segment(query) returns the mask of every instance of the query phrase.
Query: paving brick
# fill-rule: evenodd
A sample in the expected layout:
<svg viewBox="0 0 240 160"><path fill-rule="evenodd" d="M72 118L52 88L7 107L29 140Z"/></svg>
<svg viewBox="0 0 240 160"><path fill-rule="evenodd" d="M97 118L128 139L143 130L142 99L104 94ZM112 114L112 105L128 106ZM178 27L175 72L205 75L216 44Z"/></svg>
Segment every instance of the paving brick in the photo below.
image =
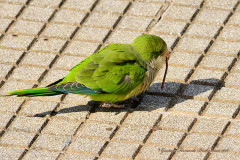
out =
<svg viewBox="0 0 240 160"><path fill-rule="evenodd" d="M58 152L54 152L45 150L34 149L33 151L32 149L28 151L26 155L25 155L23 159L25 160L40 159L48 160L52 160L57 158L59 154Z"/></svg>
<svg viewBox="0 0 240 160"><path fill-rule="evenodd" d="M39 79L45 70L46 69L31 67L19 66L21 67L16 68L13 73L11 77L11 78L16 79L22 80L33 81L31 82L36 83L40 80Z"/></svg>
<svg viewBox="0 0 240 160"><path fill-rule="evenodd" d="M110 156L111 157L101 157L100 160L128 160L125 158L114 158Z"/></svg>
<svg viewBox="0 0 240 160"><path fill-rule="evenodd" d="M153 19L151 18L138 17L132 16L125 16L121 21L119 25L118 24L118 29L134 30L143 31L145 31L149 25L150 23Z"/></svg>
<svg viewBox="0 0 240 160"><path fill-rule="evenodd" d="M227 18L230 12L226 11L219 10L215 10L211 9L203 8L196 17L196 19L195 20L199 22L212 23L223 24L224 22Z"/></svg>
<svg viewBox="0 0 240 160"><path fill-rule="evenodd" d="M226 102L226 100L228 101L235 102L239 102L240 100L240 89L231 88L223 87L224 88L220 88L222 89L218 91L214 97L214 100L218 100Z"/></svg>
<svg viewBox="0 0 240 160"><path fill-rule="evenodd" d="M144 145L142 149L140 151L139 156L138 154L139 159L147 159L151 160L162 159L168 159L168 158L173 150L172 148L163 147L157 146L148 145Z"/></svg>
<svg viewBox="0 0 240 160"><path fill-rule="evenodd" d="M66 120L59 119L53 118L53 120L52 118L42 132L43 133L49 134L62 135L73 135L76 131L80 124L80 122L78 122Z"/></svg>
<svg viewBox="0 0 240 160"><path fill-rule="evenodd" d="M34 37L32 36L26 36L20 35L14 36L16 35L7 34L9 35L4 36L3 40L0 42L0 46L9 48L13 48L26 50L32 41Z"/></svg>
<svg viewBox="0 0 240 160"><path fill-rule="evenodd" d="M191 130L191 132L196 133L201 133L212 134L216 134L220 135L223 130L225 127L228 121L226 120L224 120L220 119L222 120L211 118L212 119L206 118L200 118L202 119L198 119L197 122L196 122Z"/></svg>
<svg viewBox="0 0 240 160"><path fill-rule="evenodd" d="M150 31L150 34L153 34L161 37L166 43L169 48L173 46L175 42L178 37L179 36L174 35L164 34L159 33L155 33Z"/></svg>
<svg viewBox="0 0 240 160"><path fill-rule="evenodd" d="M215 149L216 150L226 150L235 152L239 152L240 148L240 139L238 138L227 137L223 137L219 142Z"/></svg>
<svg viewBox="0 0 240 160"><path fill-rule="evenodd" d="M88 56L93 53L94 53L94 51L98 48L99 44L97 43L86 42L80 41L73 41L68 45L63 53L66 54L81 56Z"/></svg>
<svg viewBox="0 0 240 160"><path fill-rule="evenodd" d="M18 60L22 54L23 52L24 51L19 51L7 49L0 49L0 62L11 64L15 64Z"/></svg>
<svg viewBox="0 0 240 160"><path fill-rule="evenodd" d="M72 143L69 148L70 148L70 150L81 152L85 152L98 154L100 150L106 142L105 140L99 139L91 139L79 137L73 142Z"/></svg>
<svg viewBox="0 0 240 160"><path fill-rule="evenodd" d="M150 16L148 17L152 16L151 17L155 16L162 7L162 4L141 2L135 2L128 11L127 14L130 15L145 16Z"/></svg>
<svg viewBox="0 0 240 160"><path fill-rule="evenodd" d="M156 112L145 112L139 111L135 111L129 115L124 122L124 123L128 125L143 126L153 126L160 117L160 113Z"/></svg>
<svg viewBox="0 0 240 160"><path fill-rule="evenodd" d="M159 145L169 147L177 147L178 142L182 139L184 133L182 132L173 131L161 130L157 130L153 132L151 136L148 140L147 143L152 143L156 145Z"/></svg>
<svg viewBox="0 0 240 160"><path fill-rule="evenodd" d="M71 9L86 11L88 11L92 8L93 4L97 1L95 0L87 0L89 1L81 0L73 0L69 1L66 1L63 6L62 8Z"/></svg>
<svg viewBox="0 0 240 160"><path fill-rule="evenodd" d="M216 84L221 81L223 76L225 72L223 71L209 70L201 68L197 69L194 73L192 80L196 82L208 83L212 84Z"/></svg>
<svg viewBox="0 0 240 160"><path fill-rule="evenodd" d="M1 120L0 121L0 128L1 130L4 129L12 117L14 115L7 113L0 113Z"/></svg>
<svg viewBox="0 0 240 160"><path fill-rule="evenodd" d="M61 2L61 0L42 0L41 2L37 0L34 0L30 2L30 5L39 6L46 7L47 8L54 7L58 7Z"/></svg>
<svg viewBox="0 0 240 160"><path fill-rule="evenodd" d="M179 67L172 66L168 66L168 73L166 78L167 80L172 81L184 82L186 79L191 70L191 68ZM164 67L160 69L160 71L156 77L157 80L161 80L162 81L164 75L165 69L165 67Z"/></svg>
<svg viewBox="0 0 240 160"><path fill-rule="evenodd" d="M23 146L27 147L30 143L34 137L36 135L33 133L21 132L11 131L7 131L3 136L0 141L0 144L5 144L16 145Z"/></svg>
<svg viewBox="0 0 240 160"><path fill-rule="evenodd" d="M199 99L206 100L210 98L211 94L213 91L213 90L215 87L207 85L190 84L188 84L184 91L183 95L189 97L191 97Z"/></svg>
<svg viewBox="0 0 240 160"><path fill-rule="evenodd" d="M50 38L42 38L44 37L40 38L35 43L32 48L31 46L31 51L53 52L54 53L59 52L62 47L65 43L67 41L58 39Z"/></svg>
<svg viewBox="0 0 240 160"><path fill-rule="evenodd" d="M193 16L197 10L196 8L192 8L183 6L177 6L173 5L168 8L168 9L164 14L163 19L167 19L180 20L190 21Z"/></svg>
<svg viewBox="0 0 240 160"><path fill-rule="evenodd" d="M12 69L13 66L11 65L0 64L0 69L1 67L0 74L0 80L6 78L6 77L11 69Z"/></svg>
<svg viewBox="0 0 240 160"><path fill-rule="evenodd" d="M61 9L54 17L52 21L52 22L59 23L63 23L75 25L79 25L83 19L85 15L85 13L77 11L71 10Z"/></svg>
<svg viewBox="0 0 240 160"><path fill-rule="evenodd" d="M227 87L231 86L230 87L240 88L240 82L239 81L240 77L240 73L233 73L233 72L229 74L226 81L225 86Z"/></svg>
<svg viewBox="0 0 240 160"><path fill-rule="evenodd" d="M235 65L233 69L233 71L240 72L240 61L238 61Z"/></svg>
<svg viewBox="0 0 240 160"><path fill-rule="evenodd" d="M107 41L109 43L130 43L134 40L133 39L141 35L141 33L132 31L125 31L121 30L117 30L112 34L111 34Z"/></svg>
<svg viewBox="0 0 240 160"><path fill-rule="evenodd" d="M80 154L78 154L68 153L70 154L66 154L62 157L58 159L63 160L69 160L78 159L89 160L93 160L96 158L94 156L90 156L89 154L89 156Z"/></svg>
<svg viewBox="0 0 240 160"><path fill-rule="evenodd" d="M196 36L210 38L214 38L218 32L220 28L220 26L216 25L204 24L195 23L191 24L186 33L187 35Z"/></svg>
<svg viewBox="0 0 240 160"><path fill-rule="evenodd" d="M47 84L47 85L56 81L65 77L69 72L70 71L56 70L50 70L47 74L42 81L42 83Z"/></svg>
<svg viewBox="0 0 240 160"><path fill-rule="evenodd" d="M230 26L228 26L224 28L219 36L220 39L225 40L238 41L240 40L239 35L240 37L240 27Z"/></svg>
<svg viewBox="0 0 240 160"><path fill-rule="evenodd" d="M49 66L55 57L57 55L44 53L38 52L28 52L24 58L21 62L21 65L29 65L39 67L49 67Z"/></svg>
<svg viewBox="0 0 240 160"><path fill-rule="evenodd" d="M179 43L178 44L176 49L182 51L187 51L199 53L204 53L206 49L210 42L210 40L204 39L187 37L183 37Z"/></svg>
<svg viewBox="0 0 240 160"><path fill-rule="evenodd" d="M4 3L0 3L0 7L1 9L0 13L0 17L13 18L15 18L23 6L21 5L10 4Z"/></svg>
<svg viewBox="0 0 240 160"><path fill-rule="evenodd" d="M63 102L68 104L79 105L83 105L83 106L88 104L88 103L91 99L83 95L77 94L68 94L64 100Z"/></svg>
<svg viewBox="0 0 240 160"><path fill-rule="evenodd" d="M204 116L217 117L228 117L228 118L232 117L234 113L238 107L238 105L236 104L227 103L225 102L226 103L216 102L210 102L206 109L205 108Z"/></svg>
<svg viewBox="0 0 240 160"><path fill-rule="evenodd" d="M187 131L192 122L193 122L194 118L193 116L186 116L178 114L176 115L166 114L165 116L164 114L160 122L157 127L158 130L159 127L165 129L169 130L167 129L182 131Z"/></svg>
<svg viewBox="0 0 240 160"><path fill-rule="evenodd" d="M59 58L58 59L56 62L57 63L54 63L53 67L54 69L65 70L69 71L70 70L76 65L81 62L81 61L85 59L85 57L70 56L64 55Z"/></svg>
<svg viewBox="0 0 240 160"><path fill-rule="evenodd" d="M231 17L228 23L228 24L232 25L236 25L237 26L240 22L240 12L235 12Z"/></svg>
<svg viewBox="0 0 240 160"><path fill-rule="evenodd" d="M110 155L117 155L127 157L132 157L138 148L139 146L139 144L130 143L114 142L110 142L105 150L104 149L103 155L107 154ZM121 150L119 149L120 147L121 149Z"/></svg>
<svg viewBox="0 0 240 160"><path fill-rule="evenodd" d="M204 5L210 8L214 8L229 9L229 10L233 9L238 1L236 0L231 0L227 1L221 0L207 0Z"/></svg>
<svg viewBox="0 0 240 160"><path fill-rule="evenodd" d="M179 1L174 1L174 4L190 5L190 6L199 7L201 5L203 0L186 0L188 1L184 0L177 0Z"/></svg>
<svg viewBox="0 0 240 160"><path fill-rule="evenodd" d="M169 62L170 66L172 64L182 65L180 66L187 67L194 67L201 56L201 54L189 53L179 52L175 52L173 53L172 53L171 57L168 62Z"/></svg>
<svg viewBox="0 0 240 160"><path fill-rule="evenodd" d="M15 80L8 80L1 89L0 92L1 94L5 94L10 91L23 89L32 88L33 86L34 85L27 82L22 82ZM7 97L4 97L5 100ZM2 103L5 104L6 104L6 102ZM12 98L10 97L9 97L10 99ZM16 99L15 96L14 99ZM9 109L12 107L8 106L10 107ZM19 97L18 99L20 99Z"/></svg>
<svg viewBox="0 0 240 160"><path fill-rule="evenodd" d="M187 23L186 22L174 21L162 20L160 21L154 26L152 30L153 32L164 33L175 34L179 36L180 36Z"/></svg>
<svg viewBox="0 0 240 160"><path fill-rule="evenodd" d="M0 110L6 112L16 112L22 103L23 103L24 99L20 98L10 97L0 97ZM6 94L6 92L1 92L4 94Z"/></svg>
<svg viewBox="0 0 240 160"><path fill-rule="evenodd" d="M24 104L23 108L22 108L20 113L23 114L32 116L37 115L42 116L40 115L45 116L51 113L56 106L58 104L55 102L45 101L41 101L33 99L28 101Z"/></svg>
<svg viewBox="0 0 240 160"><path fill-rule="evenodd" d="M58 111L57 115L54 116L56 117L63 118L72 120L85 121L86 117L90 114L90 111L91 107L86 105L80 105L82 104L76 105L66 103L68 104L65 104L64 103L62 104L58 107Z"/></svg>
<svg viewBox="0 0 240 160"><path fill-rule="evenodd" d="M11 27L10 28L8 32L11 33L16 34L20 33L20 34L37 35L39 33L44 24L43 22L26 21L24 20L19 20Z"/></svg>
<svg viewBox="0 0 240 160"><path fill-rule="evenodd" d="M226 132L225 131L225 136L240 136L240 126L239 121L236 120L235 122L234 120L228 128Z"/></svg>
<svg viewBox="0 0 240 160"><path fill-rule="evenodd" d="M97 13L93 13L87 20L84 24L84 26L97 27L109 28L109 29L113 27L118 19L120 17L117 15L105 14ZM104 22L103 20L104 18Z"/></svg>
<svg viewBox="0 0 240 160"><path fill-rule="evenodd" d="M213 160L226 159L236 160L240 159L240 154L225 153L217 152L218 153L214 152L210 154L209 159L209 160Z"/></svg>
<svg viewBox="0 0 240 160"><path fill-rule="evenodd" d="M94 9L94 11L106 13L123 13L123 12L126 8L129 3L130 2L124 1L117 1L119 0L115 1L107 0L103 0L101 1L100 1Z"/></svg>
<svg viewBox="0 0 240 160"><path fill-rule="evenodd" d="M20 19L27 20L41 21L44 22L48 21L51 15L53 14L54 10L55 9L49 8L45 8L47 7L42 8L33 6L29 6L27 9L26 8L22 14L21 13Z"/></svg>
<svg viewBox="0 0 240 160"><path fill-rule="evenodd" d="M63 38L67 39L70 38L70 37L75 29L76 29L76 26L61 24L49 24L45 29L43 33L42 34L43 36L50 37Z"/></svg>
<svg viewBox="0 0 240 160"><path fill-rule="evenodd" d="M7 2L10 2L11 4L11 2L15 4L24 4L28 1L26 0L7 0Z"/></svg>
<svg viewBox="0 0 240 160"><path fill-rule="evenodd" d="M65 147L69 145L70 142L71 144L71 137L65 136L50 135L46 134L41 134L36 140L32 146L33 149L38 149L43 148L55 150L61 150Z"/></svg>
<svg viewBox="0 0 240 160"><path fill-rule="evenodd" d="M12 147L0 146L0 154L1 152L0 157L0 159L3 160L7 160L18 159L25 149L23 148L16 148Z"/></svg>
<svg viewBox="0 0 240 160"><path fill-rule="evenodd" d="M208 54L216 54L220 55L233 56L237 55L239 53L240 43L238 42L234 42L224 41L218 40L214 42L210 49L209 48Z"/></svg>
<svg viewBox="0 0 240 160"><path fill-rule="evenodd" d="M103 124L94 122L91 122L87 123L84 127L78 134L82 136L91 136L105 138L109 138L112 134L116 127L116 125L110 124L112 125L108 124Z"/></svg>
<svg viewBox="0 0 240 160"><path fill-rule="evenodd" d="M164 111L165 108L169 106L170 99L169 97L155 96L149 95L145 95L143 99L138 108L140 109L149 111L153 110Z"/></svg>
<svg viewBox="0 0 240 160"><path fill-rule="evenodd" d="M183 151L184 152L180 151L178 152L176 152L173 158L173 160L177 160L181 159L188 160L194 159L195 160L200 160L204 159L207 154L207 152L193 152L195 151L191 152L187 152L187 153Z"/></svg>
<svg viewBox="0 0 240 160"><path fill-rule="evenodd" d="M197 134L191 133L193 134L188 134L186 138L184 140L181 146L184 150L187 149L199 149L210 150L212 146L218 137L217 136L201 134Z"/></svg>
<svg viewBox="0 0 240 160"><path fill-rule="evenodd" d="M74 39L81 40L89 41L98 42L102 42L103 40L107 35L109 31L109 29L100 28L86 27L82 27L82 29L81 27L75 36Z"/></svg>
<svg viewBox="0 0 240 160"><path fill-rule="evenodd" d="M179 98L177 101L177 105L176 103L171 109L170 107L169 111L176 112L180 112L189 114L193 114L197 115L199 113L205 102L204 101L200 101L188 99Z"/></svg>
<svg viewBox="0 0 240 160"><path fill-rule="evenodd" d="M108 107L107 109L103 108L98 108L100 109L97 109L95 113L91 113L90 120L92 120L102 122L107 122L116 124L120 124L122 120L123 120L127 113L126 111L118 112L118 110L114 111L108 112L109 111Z"/></svg>
<svg viewBox="0 0 240 160"><path fill-rule="evenodd" d="M44 118L34 117L30 117L19 115L21 116L17 116L12 123L10 127L11 130L15 130L29 132L37 132L39 131L46 120Z"/></svg>
<svg viewBox="0 0 240 160"><path fill-rule="evenodd" d="M143 142L146 137L148 134L150 130L151 129L137 127L127 126L122 127L124 126L122 126L115 135L113 139L116 140L125 140L136 141Z"/></svg>
<svg viewBox="0 0 240 160"><path fill-rule="evenodd" d="M12 21L13 20L9 19L0 18L0 32L4 32Z"/></svg>
<svg viewBox="0 0 240 160"><path fill-rule="evenodd" d="M164 84L164 88L162 89L161 90L162 81L158 80L160 81L154 81L156 82L152 84L152 86L146 91L157 93L163 93L176 94L178 89L180 88L178 87L182 84L181 83L173 82L166 80Z"/></svg>

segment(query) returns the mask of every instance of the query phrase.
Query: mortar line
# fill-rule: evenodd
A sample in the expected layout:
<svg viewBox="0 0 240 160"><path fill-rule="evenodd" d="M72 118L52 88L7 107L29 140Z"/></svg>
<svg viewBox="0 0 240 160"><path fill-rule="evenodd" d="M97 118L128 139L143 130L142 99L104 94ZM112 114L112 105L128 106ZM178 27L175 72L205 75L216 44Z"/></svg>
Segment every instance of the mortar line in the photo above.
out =
<svg viewBox="0 0 240 160"><path fill-rule="evenodd" d="M48 69L47 71L46 69L45 75L42 76L42 80L44 77L50 70L54 64L61 55L61 54L67 46L69 43L74 37L82 25L87 19L90 15L99 1L100 0L96 0L93 4L90 10L90 13L87 13L83 19L81 20L80 25L79 27L78 25L70 36L69 40L67 40L65 44L62 47L59 52L59 55L56 55L56 56L51 63ZM80 123L78 127L74 133L71 137L72 141L66 146L64 147L56 159L59 159L63 153L64 154L66 152L70 145L76 138L77 131L80 130L81 126L85 123L83 122L81 123ZM60 102L58 102L58 106L60 106L60 105L66 96L66 94L65 93L62 97ZM90 109L88 116L91 114L92 110L96 110L95 109L93 106L92 109ZM50 122L50 118L55 115L52 115L52 113L48 119ZM57 107L52 111L55 112L56 112ZM85 121L89 118L87 116ZM41 81L41 79L39 82L40 85ZM47 124L43 127L44 128ZM63 0L64 3L65 0ZM31 145L29 148L30 149ZM52 17L54 17L53 15ZM23 155L22 157L24 157ZM63 6L63 3L62 4Z"/></svg>
<svg viewBox="0 0 240 160"><path fill-rule="evenodd" d="M171 47L172 51L176 47L180 40L184 35L187 31L190 26L194 21L196 17L199 13L202 8L203 8L205 0L203 0L201 4L193 15L190 20L186 25L182 32L181 33L180 37L177 38ZM168 160L170 160L174 157L175 153L176 153L187 136L196 122L197 120L197 118L194 118L194 119L188 128L187 132L184 133L182 137L179 141L176 148L173 149L175 150L173 150L168 158ZM186 84L182 84L179 88L177 92L177 95L181 95L182 92L181 92L185 85ZM187 76L185 80L186 83L190 78L193 72L193 70L191 70ZM174 101L173 97L170 102L173 102ZM170 108L166 108L166 113L169 109ZM200 63L199 61L198 65Z"/></svg>
<svg viewBox="0 0 240 160"><path fill-rule="evenodd" d="M224 27L227 23L233 14L233 13L237 7L239 3L239 1L236 5L229 14L229 15L223 23L222 26L223 26L214 37L213 40L211 40L209 44L205 50L204 53L205 53L201 59L198 64L193 71L189 77L186 81L187 82L188 82L196 69L198 67L205 56L204 56L208 51L219 35ZM206 105L202 105L204 106L200 109L199 116L202 116L203 111L207 108L208 102L210 102L214 96L217 92L218 91L218 87L221 83L219 82L212 92L209 97ZM220 140L222 136L218 136L218 137L211 148L212 151L216 146ZM226 130L230 124L231 122L229 121L224 128L221 134L224 134ZM177 149L172 155L169 160L171 160L174 156L176 152L179 148L184 140L178 145ZM208 152L205 157L204 159L206 160L210 155L210 152ZM179 94L183 94L184 88L186 87L183 87L182 90L178 91L181 93ZM236 60L234 64L230 64L232 65L231 69L233 67L236 62ZM223 81L227 76L223 77L221 78L225 78L221 80ZM201 8L200 9L205 5L203 4ZM203 2L204 4L205 0ZM195 124L194 122L193 126ZM186 136L188 135L187 133ZM197 119L196 120L197 122Z"/></svg>
<svg viewBox="0 0 240 160"><path fill-rule="evenodd" d="M31 48L36 41L37 39L44 30L47 23L51 23L50 22L62 6L64 4L65 0L62 0L58 8L54 10L52 14L49 18L47 22L45 22L45 23L42 27L39 32L32 41L27 48L27 49L22 55L17 62L18 62L15 67L16 69L17 67L26 54ZM25 149L23 153L22 153L18 159L19 159L19 160L23 158L29 150L34 142L35 142L37 138L43 129L47 124L49 122L49 118L48 117L44 124L41 128L41 129L35 136L32 140L27 149ZM16 114L14 119L12 119L11 120L11 124L15 118L18 116L18 112L21 110L21 106L20 106L17 113ZM27 98L23 101L26 103L29 99ZM29 4L31 0L30 0L25 4ZM41 79L40 80L39 78L38 83L40 83ZM46 69L45 72L43 74L46 74ZM8 75L8 79L10 76L11 75ZM58 104L55 109L59 106ZM39 76L43 78L43 76ZM21 14L17 15L20 16L20 15ZM2 87L4 84L1 86ZM50 116L51 118L51 115Z"/></svg>
<svg viewBox="0 0 240 160"><path fill-rule="evenodd" d="M100 45L99 46L95 51L95 52L101 48L106 42L107 40L116 29L118 25L124 16L131 7L135 0L132 0L126 7L122 14L119 17L116 21L112 28L107 34ZM121 121L119 125L118 124L116 128L113 132L111 136L110 136L108 141L106 141L106 142L102 147L98 153L98 157L97 155L94 160L95 160L99 159L102 155L102 154L107 147L108 145L112 140L114 136L119 130L122 125L127 117L128 117L129 113L129 111L128 111Z"/></svg>
<svg viewBox="0 0 240 160"><path fill-rule="evenodd" d="M16 23L16 22L18 18L23 12L25 8L28 8L25 6L28 6L31 0L28 0L22 7L16 15L15 17L7 27L5 31L0 37L0 42L4 36L5 36L7 32L14 23ZM13 115L6 125L4 129L0 132L0 140L1 138L7 130L8 128L14 120L16 117L17 113L21 107L25 102L27 100L24 100L20 105L17 111ZM5 80L2 80L1 83L0 88L3 87L3 86L7 80L10 75L16 67L14 65L10 70L5 77ZM25 54L23 53L17 61Z"/></svg>
<svg viewBox="0 0 240 160"><path fill-rule="evenodd" d="M162 114L160 114L158 119L157 119L155 123L151 128L149 132L146 136L143 142L142 141L142 145L141 143L138 148L134 154L132 158L135 159L137 157L141 150L143 148L147 141L150 137L154 131L156 129L154 129L160 122L162 118ZM146 33L150 32L151 30L157 23L158 22L162 19L162 15L164 15L164 14L171 5L173 3L167 3L169 4L165 4L168 6L164 6L158 11L162 14L158 15L160 17L155 17L153 21L156 19L157 19L157 20L154 25L152 25L150 24L146 30ZM142 102L143 97L141 100ZM196 14L192 15L195 16L195 15ZM192 126L194 125L189 125ZM161 11L162 10L164 11Z"/></svg>

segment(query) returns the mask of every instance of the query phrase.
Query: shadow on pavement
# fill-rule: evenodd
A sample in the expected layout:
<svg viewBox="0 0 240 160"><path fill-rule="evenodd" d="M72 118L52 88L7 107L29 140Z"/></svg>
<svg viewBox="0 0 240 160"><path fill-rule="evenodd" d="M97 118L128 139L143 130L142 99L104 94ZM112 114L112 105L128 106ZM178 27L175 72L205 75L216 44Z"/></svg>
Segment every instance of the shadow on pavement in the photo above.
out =
<svg viewBox="0 0 240 160"><path fill-rule="evenodd" d="M55 111L50 111L44 112L34 115L34 117L44 117L48 115L50 115L54 116L57 114L63 114L67 113L87 111L96 112L118 112L118 113L122 112L145 111L149 111L167 107L170 108L174 106L176 104L181 103L196 96L220 86L222 86L220 80L211 78L212 79L201 79L192 81L188 84L186 84L175 82L166 82L163 90L161 90L160 85L161 87L161 83L154 83L148 90L145 94L141 94L140 97L141 101L133 103L129 105L132 101L131 102L127 101L123 103L127 107L121 108L103 108L98 106L102 103L99 102L91 101L86 105L79 105L67 108L61 109L57 112ZM182 96L177 95L177 92L179 92L179 88L183 94ZM185 97L184 93L187 88L187 94Z"/></svg>

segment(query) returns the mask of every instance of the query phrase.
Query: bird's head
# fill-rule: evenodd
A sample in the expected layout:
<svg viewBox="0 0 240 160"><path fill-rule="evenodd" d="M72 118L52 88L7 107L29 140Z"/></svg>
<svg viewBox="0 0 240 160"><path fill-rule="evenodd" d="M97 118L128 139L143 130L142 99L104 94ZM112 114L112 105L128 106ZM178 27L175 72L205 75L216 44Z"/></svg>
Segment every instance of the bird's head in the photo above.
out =
<svg viewBox="0 0 240 160"><path fill-rule="evenodd" d="M141 60L148 66L158 69L160 69L164 62L165 60L166 66L166 67L165 71L161 88L165 87L164 86L165 79L167 74L168 66L168 60L170 56L170 52L168 51L166 42L161 38L154 35L144 34L138 37L133 40L132 44L139 54Z"/></svg>
<svg viewBox="0 0 240 160"><path fill-rule="evenodd" d="M148 62L154 59L156 59L160 57L158 56L164 57L164 56L169 58L169 54L166 43L165 42L163 39L157 36L148 34L144 34L138 37L133 40L132 44L136 50L137 50L140 55L142 60L146 62Z"/></svg>

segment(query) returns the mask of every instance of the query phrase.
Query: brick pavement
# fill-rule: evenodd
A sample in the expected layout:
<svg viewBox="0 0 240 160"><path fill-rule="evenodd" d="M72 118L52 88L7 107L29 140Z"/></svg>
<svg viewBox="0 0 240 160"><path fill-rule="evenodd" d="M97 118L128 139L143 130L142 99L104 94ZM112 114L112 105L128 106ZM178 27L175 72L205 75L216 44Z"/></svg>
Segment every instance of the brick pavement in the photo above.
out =
<svg viewBox="0 0 240 160"><path fill-rule="evenodd" d="M173 53L171 58L165 89L159 90L164 70L160 71L153 86L147 91L137 108L113 109L100 108L87 105L89 100L82 96L70 94L61 96L28 98L0 97L0 160L29 159L60 160L65 159L104 160L145 159L163 160L201 159L208 160L232 159L240 159L240 82L240 62L239 58L240 42L240 11L239 0L113 0L41 0L1 0L0 9L0 94L12 90L42 86L50 83L65 76L74 65L100 48L110 43L128 43L137 36L143 33L148 33L161 36L167 43Z"/></svg>

